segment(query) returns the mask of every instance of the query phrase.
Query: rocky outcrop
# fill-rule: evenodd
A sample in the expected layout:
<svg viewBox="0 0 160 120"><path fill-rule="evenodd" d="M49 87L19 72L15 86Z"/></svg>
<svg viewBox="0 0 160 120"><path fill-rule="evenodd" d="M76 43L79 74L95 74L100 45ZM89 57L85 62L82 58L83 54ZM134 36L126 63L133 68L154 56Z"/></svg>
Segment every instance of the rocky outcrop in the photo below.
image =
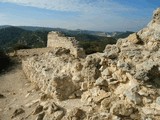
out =
<svg viewBox="0 0 160 120"><path fill-rule="evenodd" d="M151 44L150 42L152 42L159 41L160 39L160 8L158 8L158 9L154 11L153 18L151 22L149 23L147 27L143 29L138 32L139 37L146 43Z"/></svg>
<svg viewBox="0 0 160 120"><path fill-rule="evenodd" d="M77 57L72 55L70 49L62 46L57 46L63 48L54 48L53 51L48 52L42 55L34 56L23 61L23 69L30 81L34 83L46 94L57 100L63 100L76 98L81 100L84 106L90 106L91 109L87 110L76 109L66 115L68 119L80 119L89 120L87 119L96 120L98 119L103 120L124 120L128 119L135 120L159 120L160 118L160 58L160 9L157 9L154 13L153 20L149 23L147 27L143 29L138 32L131 35L127 38L123 39L119 39L115 45L107 45L103 53L97 53L89 55L85 58Z"/></svg>

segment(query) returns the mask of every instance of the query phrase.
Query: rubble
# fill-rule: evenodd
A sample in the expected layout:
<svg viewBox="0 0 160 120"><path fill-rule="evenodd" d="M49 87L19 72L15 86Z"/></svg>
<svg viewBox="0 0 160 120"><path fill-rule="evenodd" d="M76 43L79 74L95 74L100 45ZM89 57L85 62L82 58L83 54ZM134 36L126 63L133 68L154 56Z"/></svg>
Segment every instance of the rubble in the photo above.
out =
<svg viewBox="0 0 160 120"><path fill-rule="evenodd" d="M44 94L51 97L41 97L43 102L47 101L51 98L57 102L68 99L81 99L84 106L89 106L93 109L86 111L79 108L75 109L69 113L65 113L62 108L58 107L54 104L48 106L48 104L42 105L45 112L45 116L44 113L39 114L39 119L41 118L40 115L47 119L47 114L51 114L49 118L53 118L58 120L63 119L64 116L68 116L68 119L73 119L78 120L82 119L87 120L95 120L99 119L101 120L105 119L112 120L130 119L139 120L151 120L149 119L159 120L160 118L160 46L160 7L154 13L152 21L148 25L147 27L143 29L138 32L133 34L128 37L123 39L119 39L115 45L107 45L103 53L96 53L86 56L85 58L76 56L71 52L68 52L75 46L69 45L71 47L62 47L65 45L60 43L64 41L58 42L58 47L53 47L52 51L42 54L43 55L34 56L22 61L23 70L28 78L32 83L37 85ZM50 33L50 41L54 41ZM66 46L68 45L68 42L64 42ZM63 37L59 38L55 38L59 40ZM48 46L52 47L52 45L50 46L48 41Z"/></svg>
<svg viewBox="0 0 160 120"><path fill-rule="evenodd" d="M19 108L15 110L12 117L10 118L14 118L21 114L25 112L22 108Z"/></svg>
<svg viewBox="0 0 160 120"><path fill-rule="evenodd" d="M85 117L85 112L82 110L78 108L74 108L76 109L71 110L68 116L68 120L83 120Z"/></svg>

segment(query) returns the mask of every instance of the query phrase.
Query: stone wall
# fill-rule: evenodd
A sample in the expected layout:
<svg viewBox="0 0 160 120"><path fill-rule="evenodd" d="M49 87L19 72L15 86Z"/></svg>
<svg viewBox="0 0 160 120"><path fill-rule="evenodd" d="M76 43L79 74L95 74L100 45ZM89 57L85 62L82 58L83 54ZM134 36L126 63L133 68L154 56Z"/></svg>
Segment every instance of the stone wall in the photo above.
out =
<svg viewBox="0 0 160 120"><path fill-rule="evenodd" d="M73 37L65 37L62 33L58 32L51 31L53 32L49 32L48 37L47 47L55 47L53 48L60 47L65 48L70 50L70 54L74 55L76 57L84 57L85 55L85 53L82 47L81 49L78 45L78 41Z"/></svg>
<svg viewBox="0 0 160 120"><path fill-rule="evenodd" d="M70 73L70 68L73 64L73 62L69 60L74 56L71 56L66 49L58 49L57 52L55 48L54 50L52 50L55 52L48 52L38 56L34 56L22 61L22 64L23 70L26 75L30 81L38 87L39 87L42 92L56 99L61 100L67 99L76 89L75 90L75 86L71 80L72 80L72 76L68 73ZM62 54L65 54L61 56L58 56Z"/></svg>

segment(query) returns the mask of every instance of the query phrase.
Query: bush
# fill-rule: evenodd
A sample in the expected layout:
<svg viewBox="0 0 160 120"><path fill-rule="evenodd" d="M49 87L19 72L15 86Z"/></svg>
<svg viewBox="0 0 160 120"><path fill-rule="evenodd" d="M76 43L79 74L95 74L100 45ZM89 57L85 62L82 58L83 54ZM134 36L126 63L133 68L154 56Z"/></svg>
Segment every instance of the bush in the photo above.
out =
<svg viewBox="0 0 160 120"><path fill-rule="evenodd" d="M0 71L1 71L7 68L10 64L10 60L9 56L7 56L1 49L0 52Z"/></svg>
<svg viewBox="0 0 160 120"><path fill-rule="evenodd" d="M91 41L83 40L79 41L79 45L84 49L86 54L90 54L98 52L103 52L107 44L115 44L116 42L117 41L113 39L110 39L106 40L89 40Z"/></svg>
<svg viewBox="0 0 160 120"><path fill-rule="evenodd" d="M28 49L32 48L28 46L23 44L15 44L12 49L15 51L17 50L24 49Z"/></svg>

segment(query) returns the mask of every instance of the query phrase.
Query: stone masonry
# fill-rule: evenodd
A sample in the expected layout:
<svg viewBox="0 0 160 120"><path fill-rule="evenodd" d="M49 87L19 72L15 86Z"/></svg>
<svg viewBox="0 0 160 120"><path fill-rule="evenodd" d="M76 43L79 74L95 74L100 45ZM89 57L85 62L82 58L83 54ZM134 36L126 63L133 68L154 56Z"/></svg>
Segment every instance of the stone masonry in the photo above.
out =
<svg viewBox="0 0 160 120"><path fill-rule="evenodd" d="M85 55L85 53L82 47L81 49L78 45L78 41L73 37L65 37L62 33L53 31L51 32L49 32L48 37L47 47L54 47L52 48L60 47L65 48L70 50L70 53L76 57L84 57Z"/></svg>

